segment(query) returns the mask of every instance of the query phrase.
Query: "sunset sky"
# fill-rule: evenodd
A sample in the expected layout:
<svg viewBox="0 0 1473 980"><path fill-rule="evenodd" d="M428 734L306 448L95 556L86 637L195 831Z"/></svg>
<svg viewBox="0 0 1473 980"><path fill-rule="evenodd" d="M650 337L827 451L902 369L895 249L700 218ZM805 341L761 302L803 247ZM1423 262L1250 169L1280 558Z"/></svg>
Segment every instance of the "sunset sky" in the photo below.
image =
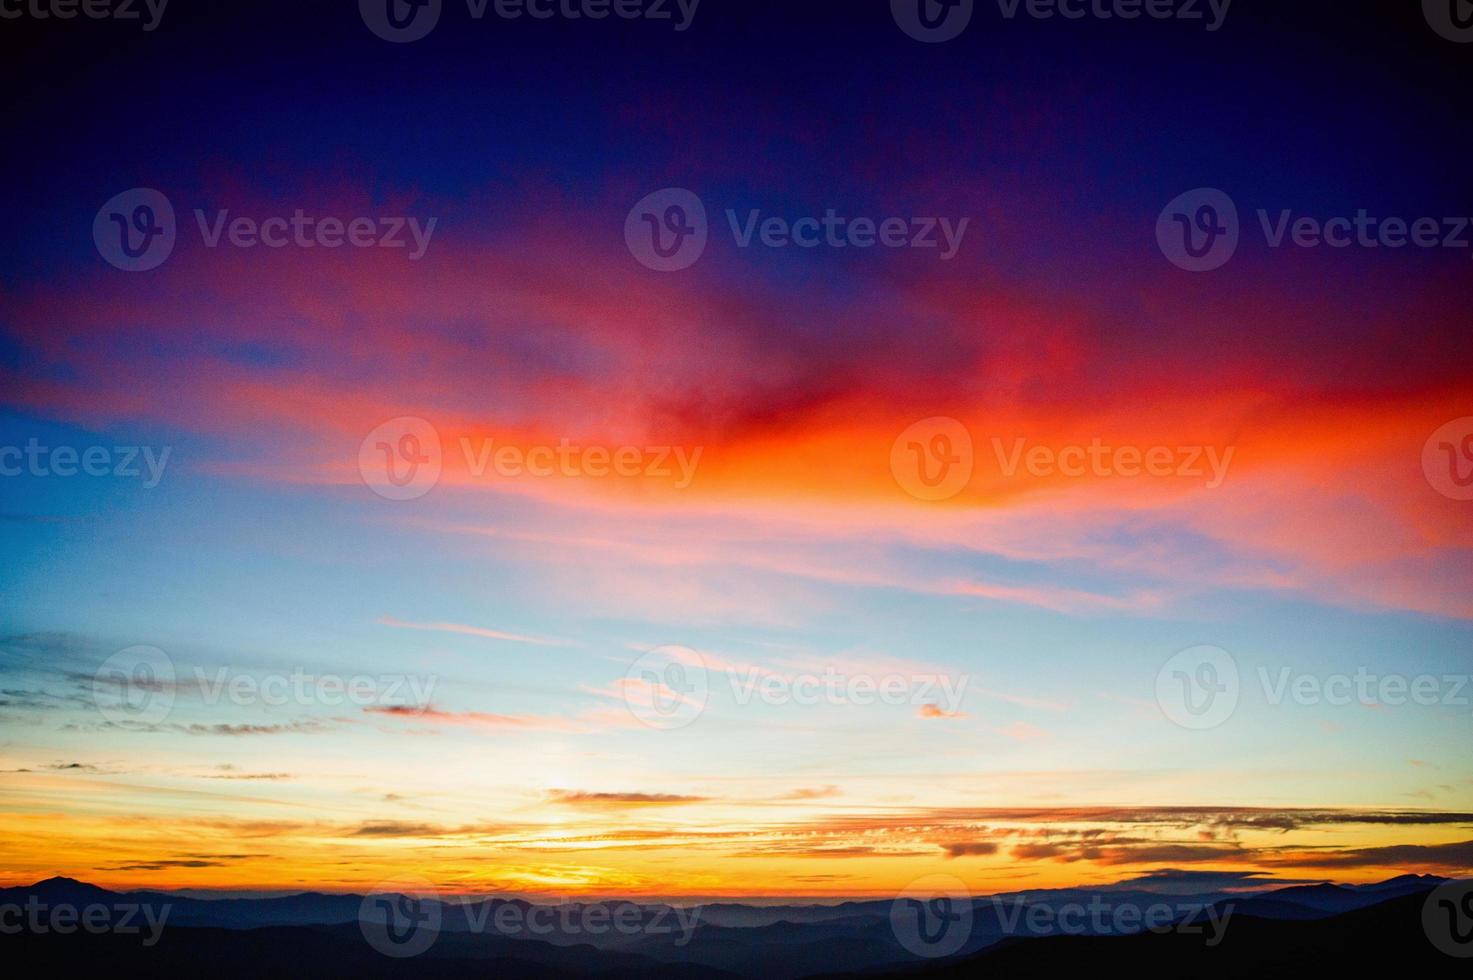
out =
<svg viewBox="0 0 1473 980"><path fill-rule="evenodd" d="M1256 215L1470 216L1465 52L1420 20L1312 25L1283 10L1234 8L1225 24L1006 22L989 3L960 39L925 45L899 31L885 3L820 3L775 27L762 6L706 0L688 31L651 23L470 21L456 3L430 38L402 45L375 38L351 8L197 23L180 8L147 35L115 24L23 25L36 43L3 71L43 94L14 109L0 278L0 447L148 447L137 476L0 475L0 886L62 874L116 887L361 890L406 872L463 893L791 896L886 895L931 872L955 874L977 893L1199 871L1214 881L1370 879L1473 868L1473 502L1440 492L1423 453L1434 433L1473 414L1473 248L1271 247ZM796 217L969 218L959 249L739 246L726 214ZM435 219L426 248L207 246L203 216ZM1179 193L1221 187L1238 205L1243 240L1222 269L1183 272L1156 245L1157 216ZM178 215L175 249L157 269L129 273L105 262L92 235L99 207L129 188L157 188ZM652 271L625 246L631 207L662 188L689 188L708 211L709 243L689 269ZM1158 701L1158 675L1177 652L1204 645L1228 652L1242 676L1237 710L1216 728L1183 728ZM165 717L121 721L98 708L94 673L114 653L141 645L163 651L176 673ZM441 444L439 480L420 497L393 500L368 485L380 425L406 416L428 422ZM1200 456L1204 474L1072 476L1009 463L1015 453L1096 445ZM1281 673L1439 679L1439 704L1272 702ZM911 443L931 447L938 419L956 420L971 440L971 477L942 500L920 499L903 466ZM710 694L683 728L650 723L637 659L668 646ZM749 685L822 677L907 679L896 703L769 703ZM639 473L505 474L476 460L561 446L640 461ZM287 677L375 679L374 701L233 698L210 685Z"/></svg>

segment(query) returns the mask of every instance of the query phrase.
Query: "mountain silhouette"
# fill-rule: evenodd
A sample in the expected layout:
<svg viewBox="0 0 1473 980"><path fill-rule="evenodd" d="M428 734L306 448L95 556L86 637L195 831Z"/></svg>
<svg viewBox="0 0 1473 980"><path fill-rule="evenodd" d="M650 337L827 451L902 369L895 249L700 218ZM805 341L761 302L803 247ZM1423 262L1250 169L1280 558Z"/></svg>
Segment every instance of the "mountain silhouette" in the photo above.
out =
<svg viewBox="0 0 1473 980"><path fill-rule="evenodd" d="M362 896L307 893L280 897L202 899L157 892L116 892L64 877L0 891L0 904L107 905L111 923L122 906L148 904L164 923L149 944L141 934L23 929L2 939L10 963L64 972L105 971L110 975L166 978L210 974L211 980L317 972L375 977L450 977L493 973L517 977L594 976L660 980L700 976L793 980L813 976L1000 977L1067 970L1171 968L1200 976L1256 974L1299 977L1328 965L1349 971L1386 957L1409 968L1447 968L1454 962L1434 948L1423 931L1421 913L1426 894L1444 879L1410 875L1367 886L1304 885L1242 896L1161 894L1130 889L1060 889L974 899L967 941L947 960L925 960L906 950L892 929L890 901L845 902L839 905L750 906L721 902L686 932L660 932L652 926L673 916L669 905L639 906L639 929L593 933L557 924L552 930L526 928L531 902L497 899L440 905L440 929L424 954L403 960L385 956L369 945L359 924ZM1052 926L1039 929L1030 913L1054 913L1092 901L1139 908L1152 903L1185 910L1172 923L1224 922L1218 942L1187 928L1157 933L1057 935ZM619 902L541 906L571 915ZM513 911L521 929L496 929L497 913Z"/></svg>
<svg viewBox="0 0 1473 980"><path fill-rule="evenodd" d="M1215 947L1201 938L1175 931L1124 936L1058 936L1034 939L1009 939L975 955L927 964L899 965L876 971L824 974L825 980L886 977L926 980L1033 978L1059 976L1131 975L1152 976L1179 975L1200 978L1286 977L1378 975L1383 970L1402 976L1453 976L1464 963L1435 949L1424 930L1421 917L1426 894L1412 893L1339 915L1310 921L1278 921L1237 914Z"/></svg>

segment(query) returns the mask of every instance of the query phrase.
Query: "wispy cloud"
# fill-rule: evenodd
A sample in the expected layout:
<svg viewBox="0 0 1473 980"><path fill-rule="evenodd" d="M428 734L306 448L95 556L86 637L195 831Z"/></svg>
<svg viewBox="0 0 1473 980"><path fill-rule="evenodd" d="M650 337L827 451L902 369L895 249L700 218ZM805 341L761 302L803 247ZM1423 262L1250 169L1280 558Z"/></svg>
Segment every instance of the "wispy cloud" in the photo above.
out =
<svg viewBox="0 0 1473 980"><path fill-rule="evenodd" d="M607 807L632 806L661 806L680 805L707 802L710 798L702 796L639 792L594 792L554 789L547 792L547 799L554 803L578 806Z"/></svg>
<svg viewBox="0 0 1473 980"><path fill-rule="evenodd" d="M476 626L446 622L411 622L384 615L376 621L381 625L402 629L450 633L515 643L543 646L562 647L574 645L573 641L559 638L535 636Z"/></svg>

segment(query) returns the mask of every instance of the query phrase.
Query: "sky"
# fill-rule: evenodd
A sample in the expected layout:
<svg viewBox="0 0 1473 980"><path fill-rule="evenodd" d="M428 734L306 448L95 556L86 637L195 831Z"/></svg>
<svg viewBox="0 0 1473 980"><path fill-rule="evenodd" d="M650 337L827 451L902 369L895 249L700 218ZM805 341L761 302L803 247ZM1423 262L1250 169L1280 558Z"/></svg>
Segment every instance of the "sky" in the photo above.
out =
<svg viewBox="0 0 1473 980"><path fill-rule="evenodd" d="M1473 539L1469 135L1462 106L1473 50L1434 31L1416 6L1233 3L1214 31L1198 20L1037 19L980 2L960 36L930 44L884 3L702 3L685 19L505 19L448 1L427 37L386 41L350 3L314 11L271 1L232 13L175 0L152 27L115 20L9 19L12 152L4 160L0 362L0 886L63 874L115 887L362 890L406 872L475 895L891 896L919 877L946 872L979 893L1208 872L1243 881L1377 880L1405 871L1457 874L1473 867ZM1234 228L1199 261L1173 243L1209 206ZM1385 222L1426 220L1428 245L1387 243ZM120 245L165 213L141 270Z"/></svg>

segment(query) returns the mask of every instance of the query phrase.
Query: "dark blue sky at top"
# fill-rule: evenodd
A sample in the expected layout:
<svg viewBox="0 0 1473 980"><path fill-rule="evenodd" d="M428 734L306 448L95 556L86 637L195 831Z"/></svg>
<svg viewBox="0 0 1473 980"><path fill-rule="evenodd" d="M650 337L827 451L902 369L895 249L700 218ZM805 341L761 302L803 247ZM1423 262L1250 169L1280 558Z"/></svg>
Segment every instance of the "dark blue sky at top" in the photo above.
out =
<svg viewBox="0 0 1473 980"><path fill-rule="evenodd" d="M129 186L161 187L187 210L236 203L210 197L224 179L274 198L281 207L320 207L323 190L342 189L440 218L440 238L544 219L602 236L614 250L627 206L651 189L694 187L714 205L805 215L836 205L858 214L977 214L971 249L1004 279L1050 290L1117 289L1121 261L1160 263L1148 231L1163 203L1192 186L1223 186L1244 206L1310 214L1473 215L1472 138L1465 120L1473 51L1435 36L1415 4L1235 0L1220 31L1209 33L1200 21L1007 20L981 0L969 30L948 44L921 45L898 30L885 0L702 0L690 30L676 32L669 22L471 19L463 0L447 0L438 28L425 40L395 46L368 32L353 1L239 3L172 0L158 31L109 21L1 22L9 151L0 162L6 231L1 240L0 359L28 363L7 333L6 299L41 283L79 286L100 266L88 232L99 204ZM834 271L873 258L852 252L805 264L753 252L731 275L742 283L755 273L822 302L870 287ZM1238 273L1341 296L1346 305L1394 300L1349 257L1334 280L1308 281L1294 260L1239 267ZM1466 251L1427 254L1382 256L1382 263L1441 263L1451 281L1466 281ZM908 261L934 275L928 256L895 257L885 275L905 275ZM1122 325L1138 318L1129 294L1113 300ZM1323 317L1302 326L1307 335L1344 329ZM245 350L238 357L274 359L280 352Z"/></svg>
<svg viewBox="0 0 1473 980"><path fill-rule="evenodd" d="M367 32L353 3L208 3L174 0L157 32L112 22L5 22L9 147L3 191L9 223L4 260L15 271L62 248L54 227L60 215L88 216L115 190L136 185L192 187L210 164L289 184L291 173L343 169L372 187L413 188L452 201L516 172L558 182L573 198L624 178L639 187L700 182L704 164L738 172L744 156L754 164L747 186L729 186L726 197L760 194L771 207L825 193L850 198L884 191L872 168L846 168L846 160L883 158L894 140L895 184L905 187L925 161L965 182L968 166L995 166L1041 186L1059 185L1062 208L1100 204L1096 196L1070 201L1077 186L1098 188L1108 206L1160 207L1162 187L1229 186L1257 200L1299 208L1361 206L1402 213L1468 212L1466 97L1473 54L1428 31L1416 4L1237 1L1216 34L1197 23L1005 20L987 1L961 39L923 45L900 34L882 0L807 2L704 0L689 31L657 23L471 20L462 0L448 0L438 29L422 42L391 46Z"/></svg>

